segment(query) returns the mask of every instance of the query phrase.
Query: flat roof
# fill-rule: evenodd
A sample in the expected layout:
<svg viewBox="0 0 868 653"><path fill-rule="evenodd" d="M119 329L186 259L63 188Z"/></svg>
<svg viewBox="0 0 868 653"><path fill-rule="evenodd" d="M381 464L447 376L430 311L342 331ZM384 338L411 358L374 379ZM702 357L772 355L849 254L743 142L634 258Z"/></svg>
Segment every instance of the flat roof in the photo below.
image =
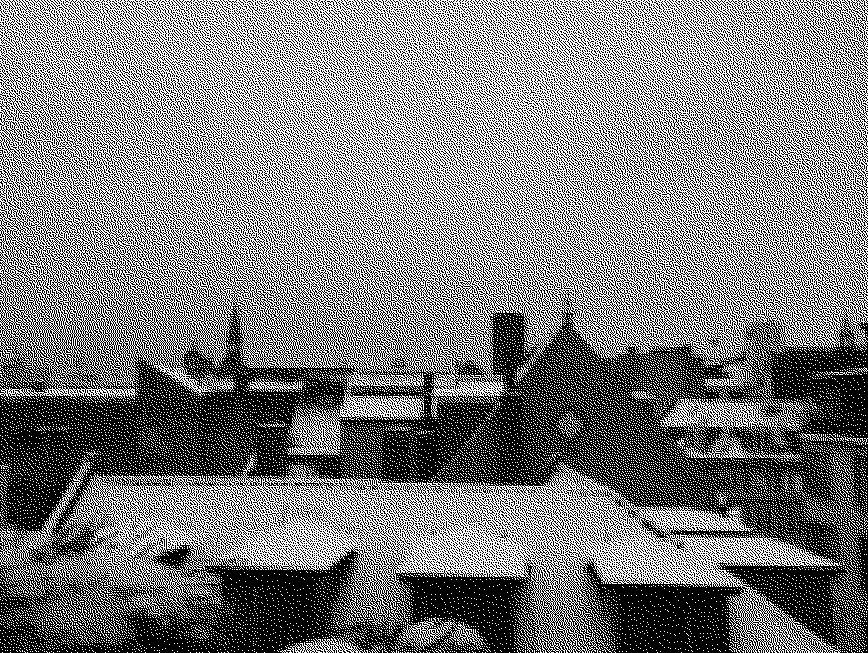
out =
<svg viewBox="0 0 868 653"><path fill-rule="evenodd" d="M275 527L258 529L250 533L215 559L210 559L208 566L222 568L260 570L327 571L358 547L357 541L341 530L316 521L302 519L288 518L283 524Z"/></svg>
<svg viewBox="0 0 868 653"><path fill-rule="evenodd" d="M157 369L177 382L190 392L197 394L202 394L204 389L200 383L192 378L181 368L163 367L156 368Z"/></svg>
<svg viewBox="0 0 868 653"><path fill-rule="evenodd" d="M739 580L694 552L678 549L673 541L659 538L636 525L634 529L609 542L603 543L591 557L594 572L601 584L611 587L685 587L715 589L728 593L740 591L743 586Z"/></svg>
<svg viewBox="0 0 868 653"><path fill-rule="evenodd" d="M443 399L496 399L502 396L505 390L503 382L465 382L461 381L457 386L444 386L433 388L432 397Z"/></svg>
<svg viewBox="0 0 868 653"><path fill-rule="evenodd" d="M101 398L128 399L136 399L137 393L136 388L48 388L43 391L37 391L30 389L0 389L0 397L9 398L90 398L97 399Z"/></svg>
<svg viewBox="0 0 868 653"><path fill-rule="evenodd" d="M159 477L144 478L96 476L72 514L72 519L108 519L122 523L152 518L162 519L189 539L191 548L207 560L230 562L246 550L249 564L264 567L296 556L297 531L285 527L289 519L315 523L319 529L300 533L308 541L322 544L317 559L292 563L323 567L346 546L329 540L346 537L359 547L351 581L341 590L348 605L361 606L371 618L412 617L403 607L407 580L401 576L415 557L423 557L421 572L437 572L428 565L448 563L423 558L440 534L460 533L458 545L450 555L458 573L468 572L457 553L471 549L478 540L490 542L479 556L490 564L490 574L513 575L527 550L527 563L545 570L528 578L555 615L561 612L557 593L565 584L578 583L582 598L594 589L583 584L589 571L585 565L595 555L595 573L614 584L664 584L711 587L734 593L744 586L714 562L676 550L673 544L643 533L615 501L572 484L561 487L502 486L434 483L388 483L370 480L310 480L225 477L197 478ZM623 551L613 545L625 531L633 532L641 544ZM503 538L508 544L496 548L491 538ZM610 554L605 562L598 558L605 552Z"/></svg>
<svg viewBox="0 0 868 653"><path fill-rule="evenodd" d="M528 567L529 553L526 547L512 539L497 537L487 533L454 530L433 535L422 542L399 565L398 574L402 576L421 577L481 578L524 579L528 577Z"/></svg>
<svg viewBox="0 0 868 653"><path fill-rule="evenodd" d="M423 385L423 374L353 374L348 378L347 387L351 390L359 390L368 388L374 390L390 388L421 388Z"/></svg>
<svg viewBox="0 0 868 653"><path fill-rule="evenodd" d="M164 367L158 367L157 369L177 382L189 391L195 394L200 395L217 392L229 392L234 390L234 380L227 377L209 377L205 380L201 382L189 376L184 369L180 368Z"/></svg>
<svg viewBox="0 0 868 653"><path fill-rule="evenodd" d="M386 395L346 395L340 409L340 420L378 420L413 421L422 419L422 397L413 395L400 395L396 396Z"/></svg>
<svg viewBox="0 0 868 653"><path fill-rule="evenodd" d="M861 376L868 375L868 368L864 367L861 367L822 373L814 377L820 379L838 377Z"/></svg>
<svg viewBox="0 0 868 653"><path fill-rule="evenodd" d="M739 519L724 516L715 512L676 508L661 508L645 507L638 510L640 516L653 524L663 532L669 534L744 534L751 533L752 529L747 528Z"/></svg>
<svg viewBox="0 0 868 653"><path fill-rule="evenodd" d="M743 379L726 378L710 378L705 380L706 387L739 387L744 385L745 383Z"/></svg>
<svg viewBox="0 0 868 653"><path fill-rule="evenodd" d="M255 392L278 393L287 393L292 394L301 392L304 387L304 381L284 382L264 380L251 381L248 385L248 390Z"/></svg>
<svg viewBox="0 0 868 653"><path fill-rule="evenodd" d="M805 444L838 444L844 446L868 446L868 437L862 437L849 435L827 434L804 433L800 435Z"/></svg>
<svg viewBox="0 0 868 653"><path fill-rule="evenodd" d="M785 462L798 462L802 459L800 454L790 453L780 453L758 452L754 453L742 450L740 451L736 450L723 452L707 451L699 451L695 449L689 448L684 450L685 456L690 459L703 460L725 459L728 460L761 460Z"/></svg>
<svg viewBox="0 0 868 653"><path fill-rule="evenodd" d="M730 538L683 538L679 541L683 546L685 551L696 554L725 568L739 569L744 568L794 570L836 572L844 569L840 564L809 552L783 541L766 537L734 537Z"/></svg>
<svg viewBox="0 0 868 653"><path fill-rule="evenodd" d="M766 410L766 404L759 402L713 401L704 401L693 399L686 399L678 402L670 411L662 422L663 428L685 428L698 427L727 429L768 430L781 429L791 431L801 430L801 420L806 408L805 404L798 402L778 402L773 405L779 412L769 414Z"/></svg>

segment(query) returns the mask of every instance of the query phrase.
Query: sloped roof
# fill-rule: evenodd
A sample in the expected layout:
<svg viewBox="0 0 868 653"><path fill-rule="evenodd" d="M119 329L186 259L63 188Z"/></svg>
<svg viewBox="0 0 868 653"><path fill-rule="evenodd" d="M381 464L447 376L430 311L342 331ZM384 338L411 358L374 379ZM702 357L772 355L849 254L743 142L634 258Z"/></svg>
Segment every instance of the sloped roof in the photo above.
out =
<svg viewBox="0 0 868 653"><path fill-rule="evenodd" d="M528 418L532 420L540 406L532 406L544 386L549 394L564 398L561 361L569 359L588 369L590 376L602 378L603 361L575 330L567 326L557 331L547 346L537 351L517 376L515 389L505 394L500 403L482 423L476 434L468 440L456 457L446 463L435 478L444 482L461 482L503 484L513 483L534 485L543 483L548 478L558 447L548 446L541 442L528 443L523 437Z"/></svg>
<svg viewBox="0 0 868 653"><path fill-rule="evenodd" d="M559 460L586 476L613 489L637 504L707 508L716 506L714 493L699 469L692 465L668 438L645 405L633 399L628 384L615 368L607 364L573 327L565 324L522 373L513 392L507 395L458 454L441 469L434 479L445 482L539 485L545 483ZM562 434L558 426L569 414L580 427L573 438Z"/></svg>

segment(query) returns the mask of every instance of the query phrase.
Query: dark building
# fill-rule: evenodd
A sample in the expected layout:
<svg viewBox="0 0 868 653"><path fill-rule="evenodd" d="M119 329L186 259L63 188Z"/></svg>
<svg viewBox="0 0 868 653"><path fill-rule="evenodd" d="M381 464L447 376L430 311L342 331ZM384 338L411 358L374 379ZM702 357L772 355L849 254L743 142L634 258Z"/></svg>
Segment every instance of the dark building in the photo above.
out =
<svg viewBox="0 0 868 653"><path fill-rule="evenodd" d="M13 526L29 530L39 529L61 496L87 451L98 452L95 468L98 474L135 474L138 421L137 403L134 390L51 389L46 392L5 392L0 399L0 450L3 462L10 466L8 517Z"/></svg>
<svg viewBox="0 0 868 653"><path fill-rule="evenodd" d="M245 393L232 392L230 388L208 391L184 382L161 369L141 360L137 367L137 400L140 423L139 432L139 465L151 475L209 476L214 475L236 475L243 469L255 447L255 431Z"/></svg>
<svg viewBox="0 0 868 653"><path fill-rule="evenodd" d="M788 348L778 354L771 364L771 376L774 396L779 399L823 399L823 392L818 395L816 380L818 376L859 367L865 363L863 353L851 348L835 347L836 348Z"/></svg>
<svg viewBox="0 0 868 653"><path fill-rule="evenodd" d="M694 355L689 345L683 347L661 348L641 353L634 347L628 347L624 354L607 362L612 373L621 378L631 391L645 392L654 397L664 406L670 407L682 399L692 398L697 399L704 396L706 370L701 359Z"/></svg>
<svg viewBox="0 0 868 653"><path fill-rule="evenodd" d="M842 316L839 331L839 341L841 349L855 349L856 346L855 335L852 328L852 324L848 313L845 312Z"/></svg>
<svg viewBox="0 0 868 653"><path fill-rule="evenodd" d="M495 313L492 318L492 340L493 370L495 375L503 375L506 387L510 388L514 386L516 374L525 359L525 322L523 314L513 313Z"/></svg>
<svg viewBox="0 0 868 653"><path fill-rule="evenodd" d="M818 374L813 380L809 398L817 405L817 410L806 427L813 432L832 433L861 437L868 435L865 399L868 379L865 368Z"/></svg>
<svg viewBox="0 0 868 653"><path fill-rule="evenodd" d="M717 506L714 488L702 471L688 461L643 404L633 399L631 385L596 353L575 329L571 314L566 310L562 327L506 394L454 457L443 466L435 478L438 482L537 485L546 484L560 461L583 475L611 488L637 505L694 507L708 509ZM686 351L678 350L673 355L686 358Z"/></svg>

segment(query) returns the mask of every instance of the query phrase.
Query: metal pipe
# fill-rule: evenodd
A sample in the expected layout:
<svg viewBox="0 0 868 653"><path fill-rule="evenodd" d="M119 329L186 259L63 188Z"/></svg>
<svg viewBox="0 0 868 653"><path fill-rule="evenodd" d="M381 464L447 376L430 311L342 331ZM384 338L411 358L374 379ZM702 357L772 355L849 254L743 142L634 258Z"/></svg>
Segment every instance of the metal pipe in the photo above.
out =
<svg viewBox="0 0 868 653"><path fill-rule="evenodd" d="M87 452L84 457L77 473L69 483L65 493L56 506L42 529L40 539L46 545L59 531L66 523L73 512L94 474L94 462L98 456L98 452Z"/></svg>

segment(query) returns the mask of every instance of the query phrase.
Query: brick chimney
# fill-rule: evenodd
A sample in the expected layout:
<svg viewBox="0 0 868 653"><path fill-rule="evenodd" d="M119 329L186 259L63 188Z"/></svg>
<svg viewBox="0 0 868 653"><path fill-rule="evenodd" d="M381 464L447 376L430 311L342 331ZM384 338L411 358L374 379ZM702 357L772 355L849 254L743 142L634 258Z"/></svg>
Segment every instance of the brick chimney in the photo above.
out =
<svg viewBox="0 0 868 653"><path fill-rule="evenodd" d="M495 374L502 375L507 389L514 388L518 368L525 360L525 324L524 315L519 313L497 313L492 316L492 367Z"/></svg>
<svg viewBox="0 0 868 653"><path fill-rule="evenodd" d="M423 375L423 422L426 427L430 427L433 422L433 402L432 398L433 392L433 373L429 372L425 372Z"/></svg>
<svg viewBox="0 0 868 653"><path fill-rule="evenodd" d="M563 316L562 325L562 329L574 330L575 326L572 302L572 297L570 293L567 293L564 298Z"/></svg>

